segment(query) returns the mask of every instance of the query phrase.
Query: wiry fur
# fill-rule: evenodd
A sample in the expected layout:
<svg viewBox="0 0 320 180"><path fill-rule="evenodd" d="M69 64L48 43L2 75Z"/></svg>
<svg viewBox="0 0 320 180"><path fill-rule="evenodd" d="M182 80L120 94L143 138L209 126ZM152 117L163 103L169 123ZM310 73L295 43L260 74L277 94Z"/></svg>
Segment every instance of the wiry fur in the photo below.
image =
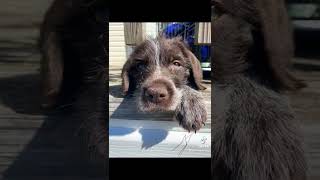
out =
<svg viewBox="0 0 320 180"><path fill-rule="evenodd" d="M213 114L212 143L212 171L213 179L222 180L302 180L306 179L306 166L299 124L295 119L287 98L283 95L283 90L296 90L305 86L303 82L294 77L290 70L290 65L293 54L293 45L288 19L283 1L279 0L213 0L215 16L212 20L213 48L213 103L212 110Z"/></svg>
<svg viewBox="0 0 320 180"><path fill-rule="evenodd" d="M185 43L179 38L168 39L163 36L160 36L155 39L148 39L137 46L124 65L122 71L122 90L125 95L131 94L135 91L139 91L138 105L140 110L148 112L157 111L176 111L175 119L179 121L185 129L198 131L207 119L206 114L205 106L201 99L198 91L192 90L192 88L199 90L205 89L201 82L202 80L202 72L199 61L187 47ZM145 93L150 86L157 86L160 91L168 92L166 97L169 97L160 103L155 103L147 100ZM182 66L175 66L173 62L179 62Z"/></svg>
<svg viewBox="0 0 320 180"><path fill-rule="evenodd" d="M196 130L201 128L205 123L207 118L207 114L204 102L204 100L201 94L197 91L193 89L188 86L183 86L182 89L182 93L181 102L176 106L175 113L175 119L179 122L182 127L190 131L190 127L192 127L192 130Z"/></svg>

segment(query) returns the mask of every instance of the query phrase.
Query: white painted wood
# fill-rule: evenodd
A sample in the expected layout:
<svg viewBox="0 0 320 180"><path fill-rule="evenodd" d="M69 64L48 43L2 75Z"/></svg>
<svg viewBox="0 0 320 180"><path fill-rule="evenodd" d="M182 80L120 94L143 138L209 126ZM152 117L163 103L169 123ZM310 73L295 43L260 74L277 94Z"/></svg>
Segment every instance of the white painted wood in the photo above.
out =
<svg viewBox="0 0 320 180"><path fill-rule="evenodd" d="M146 26L146 36L151 38L155 38L158 34L158 32L157 23L153 22L147 22L145 28Z"/></svg>
<svg viewBox="0 0 320 180"><path fill-rule="evenodd" d="M202 68L203 71L211 71L211 68Z"/></svg>
<svg viewBox="0 0 320 180"><path fill-rule="evenodd" d="M157 158L166 157L183 157L206 158L210 158L211 154L211 129L203 129L196 133L190 131L190 133L179 127L177 122L144 120L132 120L110 119L109 126L109 155L111 158L118 157L159 157Z"/></svg>
<svg viewBox="0 0 320 180"><path fill-rule="evenodd" d="M211 23L209 22L198 22L200 23L196 23L196 27L195 40L195 44L210 44L211 42Z"/></svg>
<svg viewBox="0 0 320 180"><path fill-rule="evenodd" d="M126 50L124 34L124 27L123 23L117 23L109 23L109 63L113 63L119 65L117 66L121 66L125 63L126 59Z"/></svg>

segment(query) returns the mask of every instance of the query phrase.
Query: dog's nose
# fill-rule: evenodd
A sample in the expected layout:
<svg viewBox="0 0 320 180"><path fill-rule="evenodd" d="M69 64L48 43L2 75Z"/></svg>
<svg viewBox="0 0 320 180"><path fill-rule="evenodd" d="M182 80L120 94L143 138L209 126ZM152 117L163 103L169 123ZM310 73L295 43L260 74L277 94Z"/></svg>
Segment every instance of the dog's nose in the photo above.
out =
<svg viewBox="0 0 320 180"><path fill-rule="evenodd" d="M155 85L148 87L144 89L144 95L147 100L154 103L162 103L168 100L168 96L169 97L167 89L164 86L156 84Z"/></svg>

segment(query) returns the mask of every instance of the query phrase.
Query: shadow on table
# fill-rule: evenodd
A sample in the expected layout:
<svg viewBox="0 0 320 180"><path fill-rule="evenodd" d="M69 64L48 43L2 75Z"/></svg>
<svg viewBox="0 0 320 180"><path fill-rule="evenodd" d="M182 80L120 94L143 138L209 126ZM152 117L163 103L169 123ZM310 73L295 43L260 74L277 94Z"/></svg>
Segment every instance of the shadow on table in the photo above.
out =
<svg viewBox="0 0 320 180"><path fill-rule="evenodd" d="M124 99L121 93L121 86L119 85L109 86L109 92L111 96L118 98L123 98L123 100L121 101L119 106L115 108L110 117L110 119L138 120L171 121L172 119L172 113L157 112L155 113L144 113L138 112L136 100L136 96L130 97L125 97ZM168 130L156 129L148 129L141 127L138 132L142 135L141 139L142 143L141 149L147 149L162 142L166 138L168 134ZM130 128L126 128L124 123L123 127L111 127L109 130L109 136L122 136L130 134L136 131L138 129ZM112 102L109 102L110 107Z"/></svg>

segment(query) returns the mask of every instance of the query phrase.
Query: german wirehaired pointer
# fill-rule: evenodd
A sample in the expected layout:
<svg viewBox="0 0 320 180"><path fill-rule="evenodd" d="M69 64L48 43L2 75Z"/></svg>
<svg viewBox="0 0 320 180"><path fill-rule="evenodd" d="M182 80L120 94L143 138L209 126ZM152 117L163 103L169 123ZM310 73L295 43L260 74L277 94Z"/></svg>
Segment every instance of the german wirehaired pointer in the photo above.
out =
<svg viewBox="0 0 320 180"><path fill-rule="evenodd" d="M306 180L306 165L299 125L295 119L287 98L283 92L287 90L296 90L306 86L303 82L295 78L290 72L290 63L293 56L293 45L291 32L284 2L280 0L213 0L212 34L213 56L213 104L212 108L214 122L212 132L212 174L214 180Z"/></svg>
<svg viewBox="0 0 320 180"><path fill-rule="evenodd" d="M108 158L108 144L106 96L106 82L107 78L106 69L108 54L108 38L107 33L108 11L104 0L55 0L47 11L45 15L40 34L40 48L42 55L41 68L43 96L43 107L50 108L65 106L67 104L72 104L74 108L74 113L78 119L82 120L89 139L89 148L97 150L104 159Z"/></svg>
<svg viewBox="0 0 320 180"><path fill-rule="evenodd" d="M139 93L138 98L138 106L140 110L145 112L160 111L175 111L175 119L179 121L183 128L189 131L196 131L200 129L207 119L207 115L204 103L198 90L204 90L205 88L202 84L202 71L199 60L195 56L188 48L186 44L179 38L168 39L161 35L155 39L149 39L137 46L124 65L122 72L122 88L125 95L133 94L136 89Z"/></svg>

